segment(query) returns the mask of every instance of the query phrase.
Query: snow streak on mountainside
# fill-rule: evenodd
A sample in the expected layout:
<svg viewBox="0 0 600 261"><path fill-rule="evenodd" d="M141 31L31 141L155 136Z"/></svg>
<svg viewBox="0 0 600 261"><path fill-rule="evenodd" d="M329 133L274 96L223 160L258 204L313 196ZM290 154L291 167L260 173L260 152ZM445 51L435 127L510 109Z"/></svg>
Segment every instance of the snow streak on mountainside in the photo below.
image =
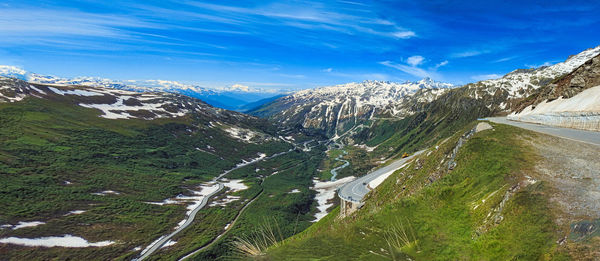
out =
<svg viewBox="0 0 600 261"><path fill-rule="evenodd" d="M573 97L567 99L559 98L555 100L542 102L532 109L532 106L528 106L521 112L517 114L511 114L507 116L508 119L527 122L564 127L588 130L596 131L600 131L600 85L586 90Z"/></svg>
<svg viewBox="0 0 600 261"><path fill-rule="evenodd" d="M508 119L543 124L596 131L600 131L600 55L589 60L572 72L564 76L550 84L535 91L536 92L519 104L514 112L507 116Z"/></svg>
<svg viewBox="0 0 600 261"><path fill-rule="evenodd" d="M162 92L138 92L98 87L50 85L44 84L28 83L20 79L0 77L0 103L11 102L20 102L29 97L44 99L99 110L99 117L110 119L134 119L151 120L162 118L188 117L199 120L208 128L220 129L222 133L243 143L261 143L279 140L272 135L262 131L267 128L274 130L268 122L260 120L252 116L211 106L198 99L177 94Z"/></svg>
<svg viewBox="0 0 600 261"><path fill-rule="evenodd" d="M198 111L217 110L204 103L194 99L179 95L164 93L144 93L107 88L95 87L70 87L54 85L31 84L21 80L0 77L0 102L15 102L20 101L29 96L51 99L64 99L83 107L99 109L102 113L101 117L112 119L125 119L129 118L152 119L166 117L178 117L194 111Z"/></svg>
<svg viewBox="0 0 600 261"><path fill-rule="evenodd" d="M101 111L101 117L112 119L124 119L133 118L150 120L158 118L179 117L189 113L197 113L212 117L216 116L231 117L250 117L245 115L213 107L197 99L181 95L162 92L137 92L98 87L66 86L39 84L29 83L19 79L0 77L0 102L18 102L27 97L33 97L56 100L61 100L84 107L97 109Z"/></svg>
<svg viewBox="0 0 600 261"><path fill-rule="evenodd" d="M345 131L368 120L383 117L403 117L414 113L413 103L425 103L433 100L454 85L437 82L427 78L417 82L406 82L402 83L375 81L366 81L358 83L351 83L301 91L279 99L258 109L251 112L251 114L271 118L285 124L300 125L305 128L309 128L325 130L327 134L334 136L340 135Z"/></svg>
<svg viewBox="0 0 600 261"><path fill-rule="evenodd" d="M0 65L0 76L15 78L32 83L63 85L75 85L121 89L144 92L158 91L171 92L187 90L199 93L211 91L202 87L185 84L174 81L154 80L144 80L140 81L136 80L118 81L110 79L95 77L87 77L65 78L58 77L47 75L43 75L26 71L20 68L12 66Z"/></svg>
<svg viewBox="0 0 600 261"><path fill-rule="evenodd" d="M469 90L469 96L478 99L483 99L489 109L496 111L508 111L514 108L522 99L531 95L537 89L548 84L558 77L569 73L580 66L587 61L600 54L600 46L588 49L576 55L569 57L566 61L550 66L546 66L534 69L519 69L509 73L501 78L482 81L465 85Z"/></svg>

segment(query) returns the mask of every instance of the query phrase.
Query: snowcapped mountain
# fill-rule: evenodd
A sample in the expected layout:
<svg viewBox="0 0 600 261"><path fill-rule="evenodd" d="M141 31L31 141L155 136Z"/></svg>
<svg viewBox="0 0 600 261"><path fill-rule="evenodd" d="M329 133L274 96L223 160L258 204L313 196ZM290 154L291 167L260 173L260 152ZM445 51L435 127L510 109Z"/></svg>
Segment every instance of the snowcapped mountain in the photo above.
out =
<svg viewBox="0 0 600 261"><path fill-rule="evenodd" d="M600 53L600 45L569 57L566 61L550 66L546 66L534 69L519 69L509 73L500 78L471 83L458 88L450 84L437 82L427 78L417 82L396 83L392 82L366 81L359 83L351 83L315 89L305 90L278 99L250 112L254 115L273 119L281 123L294 125L312 129L324 130L327 135L335 137L370 120L381 118L402 118L422 111L432 109L427 105L438 99L443 99L435 103L457 103L462 104L468 100L472 101L483 109L481 113L488 115L500 113L507 113L539 88L566 74L571 72ZM451 107L455 105L444 104Z"/></svg>
<svg viewBox="0 0 600 261"><path fill-rule="evenodd" d="M562 76L571 72L600 53L600 46L588 49L576 55L570 56L566 61L549 66L545 66L533 69L518 69L511 72L498 79L491 79L465 85L468 90L470 96L476 99L480 99L487 100L486 105L490 109L496 109L502 111L506 111L512 109L523 99L533 94L535 90L550 83L554 80ZM494 104L497 100L502 100L501 104Z"/></svg>
<svg viewBox="0 0 600 261"><path fill-rule="evenodd" d="M13 66L0 65L0 76L19 79L31 83L48 84L68 86L76 85L81 86L109 88L139 92L165 92L181 94L200 99L211 105L224 109L241 111L246 110L248 106L256 106L257 102L279 95L276 93L264 92L257 90L247 88L241 88L234 86L230 88L216 89L210 89L205 87L173 81L161 80L131 80L119 81L105 78L93 77L87 77L65 78L47 75L43 75L26 71L20 68ZM262 106L262 103L257 104Z"/></svg>
<svg viewBox="0 0 600 261"><path fill-rule="evenodd" d="M105 78L93 77L64 78L48 75L43 75L26 71L18 67L12 66L0 65L0 76L20 79L32 83L46 84L63 85L75 85L121 89L146 92L153 91L159 91L172 92L176 90L192 90L196 92L204 92L209 90L204 88L180 83L173 81L151 80L139 81L135 80L121 81L117 81Z"/></svg>
<svg viewBox="0 0 600 261"><path fill-rule="evenodd" d="M522 101L511 114L507 116L508 119L550 125L596 131L600 131L600 55L597 55L580 66L572 72L545 86L536 90L533 95Z"/></svg>
<svg viewBox="0 0 600 261"><path fill-rule="evenodd" d="M438 82L426 78L417 82L408 81L403 83L375 81L356 82L339 85L300 91L288 96L283 97L249 113L254 115L271 118L285 124L300 125L305 128L322 129L329 135L336 136L371 119L381 117L402 117L412 114L414 109L411 104L430 102L450 88L455 87L451 84Z"/></svg>

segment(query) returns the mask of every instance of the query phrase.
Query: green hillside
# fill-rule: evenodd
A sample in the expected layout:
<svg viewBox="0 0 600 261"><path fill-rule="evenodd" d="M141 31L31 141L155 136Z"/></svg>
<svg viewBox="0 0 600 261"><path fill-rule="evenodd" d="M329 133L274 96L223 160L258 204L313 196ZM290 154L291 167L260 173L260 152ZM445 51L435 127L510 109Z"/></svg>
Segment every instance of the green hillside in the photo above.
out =
<svg viewBox="0 0 600 261"><path fill-rule="evenodd" d="M132 258L139 253L131 249L145 246L170 230L184 217L185 205L152 205L144 202L159 201L181 194L189 194L188 189L208 180L246 159L256 158L258 153L270 155L288 150L293 147L288 143L276 140L259 143L244 143L227 135L222 129L209 127L208 122L218 120L202 114L189 114L184 117L149 120L130 119L118 120L99 118L97 110L76 106L62 99L28 98L19 103L0 103L0 199L3 209L0 213L0 224L15 224L22 221L43 221L43 225L15 230L0 229L0 237L23 237L30 238L70 234L83 237L91 242L111 240L118 242L108 247L72 249L60 248L30 248L4 244L0 245L0 255L11 259L90 258L99 259ZM207 224L197 221L199 228L192 230L171 255L185 255L185 250L200 246L220 234L223 228L241 207L243 200L253 198L260 190L277 189L276 196L257 201L256 220L272 215L264 208L268 200L289 202L291 208L280 210L279 222L286 224L299 218L298 232L309 225L313 192L306 190L290 198L284 191L299 187L307 187L312 178L309 154L297 151L257 165L239 169L230 176L245 179L250 188L237 194L243 199L225 210L217 207L204 209L197 220L213 220L218 216L223 226L206 230ZM265 120L221 119L224 123L234 121L236 125L276 136L278 130L266 121ZM306 168L298 170L295 178L268 178L260 189L258 176L299 164L309 164ZM106 196L92 194L108 190L120 193ZM84 210L84 214L68 215L73 210ZM247 229L252 224L242 224L240 230ZM304 138L300 135L295 135L300 141ZM254 168L261 168L262 172L256 172Z"/></svg>
<svg viewBox="0 0 600 261"><path fill-rule="evenodd" d="M533 138L535 134L519 129L502 125L494 125L495 130L488 130L476 134L460 149L456 159L457 165L452 171L447 168L448 157L459 138L467 129L463 130L424 154L411 164L395 173L365 199L366 205L353 215L339 220L335 212L307 230L275 247L270 248L264 257L273 260L515 260L561 259L566 255L556 249L557 228L553 221L552 208L544 194L550 192L543 182L529 184L525 176L534 166L537 156L523 140Z"/></svg>

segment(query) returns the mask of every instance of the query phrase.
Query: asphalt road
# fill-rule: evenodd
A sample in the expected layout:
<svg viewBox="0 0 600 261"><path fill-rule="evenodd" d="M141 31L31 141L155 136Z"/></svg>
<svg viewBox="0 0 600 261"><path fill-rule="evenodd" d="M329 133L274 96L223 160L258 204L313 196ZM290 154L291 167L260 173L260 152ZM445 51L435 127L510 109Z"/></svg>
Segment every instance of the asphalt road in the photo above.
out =
<svg viewBox="0 0 600 261"><path fill-rule="evenodd" d="M346 200L356 202L360 202L365 195L370 191L367 187L368 183L378 177L391 171L395 171L415 156L420 154L425 150L422 150L415 153L408 157L397 160L388 165L378 169L364 176L358 178L346 184L340 188L338 192L338 196Z"/></svg>
<svg viewBox="0 0 600 261"><path fill-rule="evenodd" d="M187 218L185 223L168 235L158 241L149 249L142 255L134 260L139 261L143 260L150 256L153 253L158 250L170 239L174 236L182 231L187 227L193 222L198 211L200 211L207 203L210 198L224 188L223 184L217 181L232 171L260 161L262 161L280 156L293 151L294 149L290 149L290 150L274 154L268 157L251 161L244 164L241 164L231 169L224 172L218 176L211 181L218 183L219 187L215 192L211 193L203 198L201 204L193 210ZM310 140L304 144L306 149L306 144L310 142ZM308 147L309 152L312 147ZM294 145L295 149L299 147ZM245 205L248 206L249 204Z"/></svg>
<svg viewBox="0 0 600 261"><path fill-rule="evenodd" d="M488 120L492 122L510 125L530 130L537 132L559 137L572 140L600 146L600 132L589 131L551 126L508 120L504 117L490 117L483 120Z"/></svg>
<svg viewBox="0 0 600 261"><path fill-rule="evenodd" d="M168 235L162 238L154 244L153 244L151 248L146 251L143 255L135 260L143 260L152 254L157 250L161 248L164 244L174 236L182 231L189 226L193 222L198 211L202 209L207 203L210 197L211 197L223 189L223 184L218 183L219 188L215 191L211 193L203 198L200 205L193 210L182 225L174 231Z"/></svg>
<svg viewBox="0 0 600 261"><path fill-rule="evenodd" d="M258 195L257 195L240 210L234 219L225 230L225 231L214 238L206 245L200 248L195 250L178 260L179 261L185 260L206 249L213 245L219 239L235 226L235 224L239 218L246 208L254 202L264 191L263 189Z"/></svg>

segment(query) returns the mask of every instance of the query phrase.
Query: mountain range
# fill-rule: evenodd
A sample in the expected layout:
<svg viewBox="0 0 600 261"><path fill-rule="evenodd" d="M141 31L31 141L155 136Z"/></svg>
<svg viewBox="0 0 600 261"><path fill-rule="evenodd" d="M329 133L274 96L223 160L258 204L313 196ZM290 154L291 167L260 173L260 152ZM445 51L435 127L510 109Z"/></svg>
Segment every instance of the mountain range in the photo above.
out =
<svg viewBox="0 0 600 261"><path fill-rule="evenodd" d="M298 125L306 128L322 130L326 134L332 137L339 136L346 131L377 118L385 118L400 119L423 111L426 106L450 91L459 92L481 103L489 110L488 114L499 113L507 113L514 109L521 100L527 97L556 78L569 73L600 53L600 45L569 57L566 61L549 66L545 66L534 69L517 69L497 79L486 80L459 86L434 81L428 78L415 82L397 83L393 82L367 81L300 91L273 101L248 112L256 116L269 118L284 124Z"/></svg>
<svg viewBox="0 0 600 261"><path fill-rule="evenodd" d="M0 190L0 254L7 259L137 259L158 242L163 242L149 258L163 260L211 260L236 257L264 260L313 259L371 260L462 260L569 259L598 258L598 218L597 146L485 121L480 118L508 115L508 119L592 130L600 129L599 111L600 83L600 46L582 52L552 66L515 70L502 77L458 86L429 79L402 82L364 81L304 90L287 95L270 96L239 90L220 91L168 81L119 81L85 77L69 79L40 75L4 65L0 71L0 110L0 172L3 180ZM370 189L355 213L340 217L336 186L410 154L413 158ZM79 246L51 245L74 237L84 242Z"/></svg>
<svg viewBox="0 0 600 261"><path fill-rule="evenodd" d="M177 93L200 99L209 104L218 107L230 110L241 111L246 111L252 109L281 96L281 94L251 89L245 86L234 85L227 88L217 89L213 89L196 85L181 83L176 81L156 80L131 80L119 81L105 78L93 77L85 77L65 78L29 72L17 67L2 65L0 68L0 76L19 79L32 83L60 85L76 85L94 87L100 87L142 92L162 92Z"/></svg>

